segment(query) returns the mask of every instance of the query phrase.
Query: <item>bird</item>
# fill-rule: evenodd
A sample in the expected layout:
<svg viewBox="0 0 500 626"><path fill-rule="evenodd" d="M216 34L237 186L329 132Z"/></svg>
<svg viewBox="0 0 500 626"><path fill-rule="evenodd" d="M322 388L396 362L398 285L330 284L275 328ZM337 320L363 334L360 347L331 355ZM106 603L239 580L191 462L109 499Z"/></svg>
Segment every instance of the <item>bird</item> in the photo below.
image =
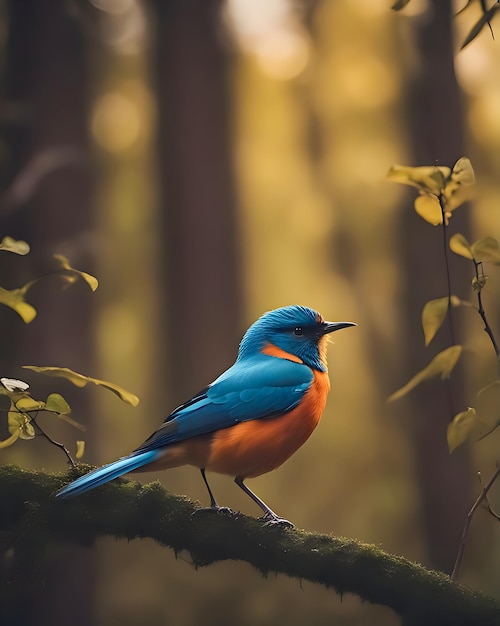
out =
<svg viewBox="0 0 500 626"><path fill-rule="evenodd" d="M64 499L79 495L127 473L137 471L153 471L187 465L198 467L210 497L210 509L220 511L227 509L218 505L206 476L207 471L229 475L263 512L263 521L268 524L292 524L278 515L243 482L275 470L303 445L315 429L322 415L330 388L327 364L327 342L332 332L357 325L351 322L328 322L316 311L306 306L290 305L266 312L250 326L242 338L235 363L205 388L170 413L157 430L130 454L80 477L57 492L55 497Z"/></svg>

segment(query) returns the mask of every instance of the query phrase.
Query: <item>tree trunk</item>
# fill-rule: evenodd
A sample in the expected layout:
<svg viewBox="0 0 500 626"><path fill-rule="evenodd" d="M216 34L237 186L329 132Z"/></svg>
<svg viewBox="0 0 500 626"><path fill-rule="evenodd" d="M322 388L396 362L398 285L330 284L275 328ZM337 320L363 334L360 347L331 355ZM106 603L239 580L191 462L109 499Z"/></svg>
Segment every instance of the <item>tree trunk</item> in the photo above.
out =
<svg viewBox="0 0 500 626"><path fill-rule="evenodd" d="M87 136L87 110L85 44L77 22L68 14L66 1L11 0L7 6L8 34L5 96L14 115L5 130L10 153L9 177L14 183L4 193L0 210L3 218L2 233L28 240L33 252L25 258L9 255L9 273L4 277L11 289L49 270L52 253L61 253L69 257L71 264L91 272L93 263L91 243L92 219L90 174L86 164ZM12 330L4 334L5 342L2 359L2 376L29 376L22 370L16 370L20 364L62 365L86 372L93 371L93 348L91 340L92 294L85 284L76 284L67 292L56 277L36 284L29 293L29 299L39 311L35 319L28 327L11 311L2 307L2 326ZM68 620L70 611L73 625L91 624L91 606L87 600L92 594L94 575L93 557L85 557L75 566L74 549L53 551L35 567L24 570L21 564L15 573L16 579L45 578L57 589L57 595L49 593L39 585L37 595L1 608L2 623L58 624ZM26 448L14 446L12 454L36 454L38 462L50 463L61 452L39 439ZM91 413L84 393L67 396L75 415L88 417ZM34 397L40 397L52 387L50 379L34 384Z"/></svg>
<svg viewBox="0 0 500 626"><path fill-rule="evenodd" d="M171 398L180 402L210 381L234 360L242 326L242 297L237 208L233 183L229 84L231 60L222 40L219 21L221 4L220 0L159 0L153 3L157 21L157 45L156 68L159 108L159 148L164 230L166 277L167 344L169 351Z"/></svg>

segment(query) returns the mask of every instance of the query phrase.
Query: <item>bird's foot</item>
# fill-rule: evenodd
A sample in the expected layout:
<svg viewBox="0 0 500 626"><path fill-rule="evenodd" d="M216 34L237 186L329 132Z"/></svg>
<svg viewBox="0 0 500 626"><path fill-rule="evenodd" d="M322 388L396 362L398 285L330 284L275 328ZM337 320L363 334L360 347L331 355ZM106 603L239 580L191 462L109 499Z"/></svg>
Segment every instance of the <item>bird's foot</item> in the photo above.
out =
<svg viewBox="0 0 500 626"><path fill-rule="evenodd" d="M194 515L202 513L215 513L219 515L224 516L235 518L241 514L234 511L228 507L224 507L216 505L217 506L203 507L199 508L194 511L193 514Z"/></svg>
<svg viewBox="0 0 500 626"><path fill-rule="evenodd" d="M294 528L294 524L287 520L276 515L276 514L267 513L262 517L260 518L264 523L265 526L280 526L286 528Z"/></svg>

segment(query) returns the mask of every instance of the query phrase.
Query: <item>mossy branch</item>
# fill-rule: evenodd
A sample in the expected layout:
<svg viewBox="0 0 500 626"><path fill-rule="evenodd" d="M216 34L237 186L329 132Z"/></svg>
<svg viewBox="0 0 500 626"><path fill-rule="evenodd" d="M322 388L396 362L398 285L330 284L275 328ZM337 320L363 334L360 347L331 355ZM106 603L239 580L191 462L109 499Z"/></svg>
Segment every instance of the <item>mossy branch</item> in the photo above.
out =
<svg viewBox="0 0 500 626"><path fill-rule="evenodd" d="M275 572L325 585L341 593L352 593L367 601L388 606L403 618L405 625L425 624L491 626L500 624L500 605L492 599L452 582L446 575L426 569L403 558L387 554L375 546L348 539L338 538L275 526L266 526L259 520L241 515L218 514L212 511L200 510L198 505L185 498L169 494L157 483L147 484L118 480L72 500L60 501L52 498L55 491L72 479L89 470L89 466L80 466L65 476L23 470L14 466L0 467L0 539L4 550L21 550L23 546L45 545L49 541L55 539L89 544L98 537L106 535L130 539L151 538L177 552L188 551L196 567L227 559L246 561L265 574Z"/></svg>

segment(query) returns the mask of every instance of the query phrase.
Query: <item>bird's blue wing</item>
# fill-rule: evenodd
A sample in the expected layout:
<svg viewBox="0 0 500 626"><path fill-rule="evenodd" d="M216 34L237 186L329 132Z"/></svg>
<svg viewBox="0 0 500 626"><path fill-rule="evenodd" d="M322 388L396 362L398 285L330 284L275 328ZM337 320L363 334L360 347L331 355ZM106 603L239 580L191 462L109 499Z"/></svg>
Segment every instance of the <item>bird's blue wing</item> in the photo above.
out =
<svg viewBox="0 0 500 626"><path fill-rule="evenodd" d="M149 451L196 436L213 432L248 420L274 417L287 413L299 404L314 378L310 368L302 364L265 355L258 356L238 361L214 382L168 416L161 427L134 452L139 453Z"/></svg>
<svg viewBox="0 0 500 626"><path fill-rule="evenodd" d="M294 362L265 355L255 357L239 360L213 383L178 408L166 418L162 426L137 449L129 455L94 471L78 479L65 487L55 495L60 498L69 498L92 489L126 473L152 463L162 455L161 447L199 435L205 434L253 419L264 419L285 414L299 404L313 380L313 373L307 366Z"/></svg>

